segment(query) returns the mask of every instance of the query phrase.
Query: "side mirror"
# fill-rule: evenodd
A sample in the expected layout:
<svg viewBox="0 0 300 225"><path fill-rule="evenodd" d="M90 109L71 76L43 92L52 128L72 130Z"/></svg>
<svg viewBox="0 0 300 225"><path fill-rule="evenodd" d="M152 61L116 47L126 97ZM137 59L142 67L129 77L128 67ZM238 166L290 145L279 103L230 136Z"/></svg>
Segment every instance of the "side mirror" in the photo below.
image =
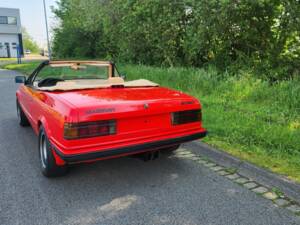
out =
<svg viewBox="0 0 300 225"><path fill-rule="evenodd" d="M126 74L120 74L120 76L124 81L126 78Z"/></svg>
<svg viewBox="0 0 300 225"><path fill-rule="evenodd" d="M15 79L15 83L25 83L26 79L26 77L24 76L16 76Z"/></svg>

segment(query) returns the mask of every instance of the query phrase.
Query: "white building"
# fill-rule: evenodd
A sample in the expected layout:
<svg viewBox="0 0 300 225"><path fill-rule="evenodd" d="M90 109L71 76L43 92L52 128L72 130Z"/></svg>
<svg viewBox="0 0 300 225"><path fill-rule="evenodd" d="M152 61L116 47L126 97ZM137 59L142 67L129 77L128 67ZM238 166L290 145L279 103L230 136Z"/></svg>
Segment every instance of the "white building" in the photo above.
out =
<svg viewBox="0 0 300 225"><path fill-rule="evenodd" d="M22 56L23 54L23 48L22 35L21 26L20 13L19 9L4 8L0 8L0 57L17 57L17 46L19 46L20 52Z"/></svg>

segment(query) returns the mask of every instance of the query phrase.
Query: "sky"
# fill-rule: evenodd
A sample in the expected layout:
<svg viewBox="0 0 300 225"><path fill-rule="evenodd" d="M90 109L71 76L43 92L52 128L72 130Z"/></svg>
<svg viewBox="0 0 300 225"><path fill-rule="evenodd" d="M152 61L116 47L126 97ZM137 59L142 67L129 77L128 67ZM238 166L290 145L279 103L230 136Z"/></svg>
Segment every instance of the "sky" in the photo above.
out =
<svg viewBox="0 0 300 225"><path fill-rule="evenodd" d="M21 22L22 26L26 28L26 29L30 35L41 47L45 47L47 43L47 39L46 32L44 15L43 0L0 0L0 7L11 8L20 8ZM54 15L51 11L50 6L56 6L56 2L59 0L45 0L46 2L47 10L48 24L51 36L51 29L58 23L55 19Z"/></svg>

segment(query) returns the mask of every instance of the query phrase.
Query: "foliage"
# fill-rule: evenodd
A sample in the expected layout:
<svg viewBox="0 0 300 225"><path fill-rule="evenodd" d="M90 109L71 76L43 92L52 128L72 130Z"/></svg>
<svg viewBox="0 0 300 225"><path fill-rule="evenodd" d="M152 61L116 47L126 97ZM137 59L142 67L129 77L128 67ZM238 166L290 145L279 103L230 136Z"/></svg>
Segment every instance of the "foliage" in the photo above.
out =
<svg viewBox="0 0 300 225"><path fill-rule="evenodd" d="M53 50L57 57L61 58L70 57L94 57L104 53L101 50L101 46L100 44L103 33L101 16L101 12L100 5L97 4L97 0L73 0L63 1L58 2L59 8L57 9L53 9L56 16L60 19L61 25L54 29L55 34L53 46ZM98 8L93 6L97 5Z"/></svg>
<svg viewBox="0 0 300 225"><path fill-rule="evenodd" d="M23 73L27 76L29 76L36 68L41 62L29 62L31 63L26 62L28 63L16 64L9 64L3 65L0 67L6 69L10 70L14 70L19 71Z"/></svg>
<svg viewBox="0 0 300 225"><path fill-rule="evenodd" d="M53 50L57 58L74 57L96 57L109 58L128 62L162 66L192 66L201 67L214 64L220 71L230 70L232 75L239 74L239 70L247 68L259 75L264 73L265 78L273 81L299 77L300 55L300 0L294 0L236 0L232 1L224 0L163 0L148 0L142 1L130 0L61 0L53 11L61 23L55 30Z"/></svg>
<svg viewBox="0 0 300 225"><path fill-rule="evenodd" d="M28 49L29 50L33 53L38 53L39 51L39 47L38 45L29 34L23 26L22 31L23 41L24 49Z"/></svg>
<svg viewBox="0 0 300 225"><path fill-rule="evenodd" d="M134 79L145 78L153 81L168 87L184 91L200 99L203 106L203 114L204 126L209 130L209 135L203 140L209 144L213 145L241 158L246 159L259 165L288 176L300 182L300 81L284 81L270 85L268 82L260 79L255 79L248 72L244 72L243 76L239 77L221 74L213 66L206 69L184 68L160 68L156 67L129 65L119 65L119 70L127 74L128 79ZM29 75L38 64L35 63L17 65L17 64L5 66L8 69L16 69Z"/></svg>

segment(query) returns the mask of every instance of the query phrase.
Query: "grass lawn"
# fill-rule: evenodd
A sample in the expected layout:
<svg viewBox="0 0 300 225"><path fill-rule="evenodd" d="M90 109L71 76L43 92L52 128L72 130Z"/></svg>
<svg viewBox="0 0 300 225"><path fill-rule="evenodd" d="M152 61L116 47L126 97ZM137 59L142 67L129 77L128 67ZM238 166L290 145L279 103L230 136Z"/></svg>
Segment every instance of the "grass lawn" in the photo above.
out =
<svg viewBox="0 0 300 225"><path fill-rule="evenodd" d="M16 63L17 61L17 59L15 58L0 58L0 67L2 65L6 65L12 63Z"/></svg>
<svg viewBox="0 0 300 225"><path fill-rule="evenodd" d="M18 59L14 58L0 58L0 61L16 61Z"/></svg>
<svg viewBox="0 0 300 225"><path fill-rule="evenodd" d="M201 102L203 106L203 114L204 126L209 130L209 136L202 140L207 143L242 159L247 160L262 167L286 176L300 183L300 81L284 81L271 85L268 82L252 78L251 74L242 73L240 77L234 77L227 74L219 74L215 69L175 68L161 68L138 65L120 65L119 70L126 73L129 80L143 78L156 82L164 86L184 91L198 98ZM8 65L4 68L16 70L28 74L35 68L36 63L17 65Z"/></svg>

